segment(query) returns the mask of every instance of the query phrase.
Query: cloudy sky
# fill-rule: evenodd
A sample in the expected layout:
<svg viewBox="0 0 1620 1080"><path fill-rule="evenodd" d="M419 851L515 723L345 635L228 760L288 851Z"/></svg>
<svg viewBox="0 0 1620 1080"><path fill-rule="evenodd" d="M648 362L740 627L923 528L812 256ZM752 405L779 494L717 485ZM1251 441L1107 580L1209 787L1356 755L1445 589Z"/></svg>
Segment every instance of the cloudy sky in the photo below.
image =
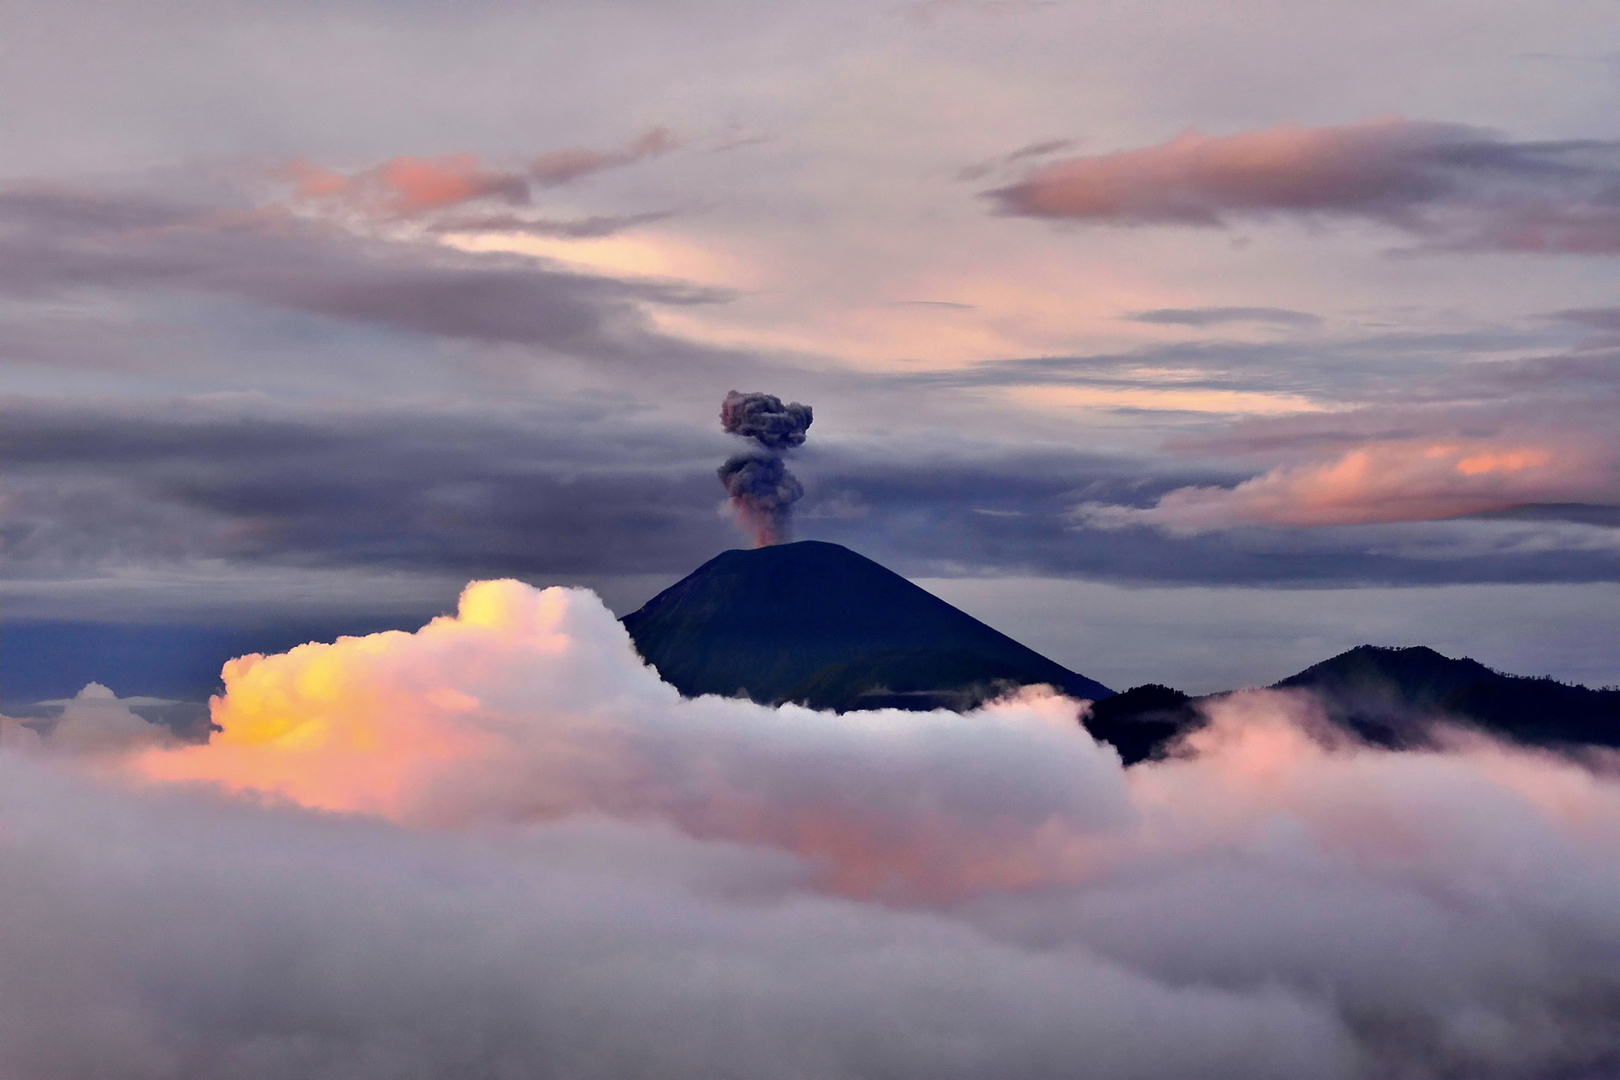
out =
<svg viewBox="0 0 1620 1080"><path fill-rule="evenodd" d="M744 536L715 472L747 443L719 423L727 391L762 391L814 406L807 442L783 451L802 484L795 535L849 544L1090 677L1120 689L1153 679L1195 692L1269 682L1358 643L1426 644L1515 672L1620 683L1615 255L1620 254L1620 36L1612 2L1443 2L409 3L0 3L0 1075L56 1080L790 1077L1153 1080L1570 1080L1620 1075L1620 755L1600 747L1534 751L1454 728L1401 753L1355 743L1305 693L1253 690L1218 698L1170 755L1130 767L1079 723L1087 705L1032 687L971 712L830 714L678 693L642 662L617 618Z"/></svg>
<svg viewBox="0 0 1620 1080"><path fill-rule="evenodd" d="M1615 257L1620 251L1616 24L1611 3L1414 2L685 4L88 4L58 1L0 6L0 418L8 701L64 697L94 677L127 694L181 695L217 679L218 656L390 626L415 628L478 577L589 585L622 614L721 550L746 542L724 511L714 467L737 448L716 419L727 390L762 390L814 406L795 534L854 546L1090 677L1120 688L1152 679L1195 691L1271 681L1359 642L1430 645L1514 672L1620 682Z"/></svg>

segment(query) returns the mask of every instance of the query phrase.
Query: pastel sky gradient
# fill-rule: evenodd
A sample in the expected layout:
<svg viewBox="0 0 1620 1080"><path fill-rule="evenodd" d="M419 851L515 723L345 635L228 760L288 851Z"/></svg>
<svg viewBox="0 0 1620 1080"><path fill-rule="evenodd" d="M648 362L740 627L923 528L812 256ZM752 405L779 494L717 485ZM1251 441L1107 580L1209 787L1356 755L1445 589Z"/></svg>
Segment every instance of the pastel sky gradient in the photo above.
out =
<svg viewBox="0 0 1620 1080"><path fill-rule="evenodd" d="M1450 3L891 3L887 4L4 4L0 72L0 452L5 633L55 626L83 653L50 694L70 695L116 628L299 635L421 625L479 576L592 586L621 613L738 540L712 471L731 450L714 417L726 390L760 390L814 405L797 535L848 543L1110 686L1157 680L1200 691L1282 677L1260 647L1211 657L1207 619L1244 641L1349 645L1439 643L1505 669L1605 684L1620 681L1615 255L1620 254L1619 46L1612 4ZM161 693L132 674L118 694Z"/></svg>

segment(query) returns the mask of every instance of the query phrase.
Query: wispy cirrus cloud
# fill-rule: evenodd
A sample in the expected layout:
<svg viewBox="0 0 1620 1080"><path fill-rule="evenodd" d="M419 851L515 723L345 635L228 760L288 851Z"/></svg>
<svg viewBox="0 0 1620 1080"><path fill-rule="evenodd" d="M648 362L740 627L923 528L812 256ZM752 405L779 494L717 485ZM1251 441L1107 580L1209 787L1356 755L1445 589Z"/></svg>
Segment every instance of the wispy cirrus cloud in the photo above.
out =
<svg viewBox="0 0 1620 1080"><path fill-rule="evenodd" d="M681 141L667 128L661 126L652 128L636 136L617 149L605 151L584 147L578 147L548 152L529 161L526 173L535 183L548 186L567 183L589 174L628 165L643 159L661 155L678 147Z"/></svg>
<svg viewBox="0 0 1620 1080"><path fill-rule="evenodd" d="M1330 127L1281 126L1216 137L1190 131L1156 146L1064 160L1043 166L1016 183L986 193L1005 213L1100 224L1224 227L1236 221L1282 215L1369 220L1407 232L1425 249L1595 255L1620 252L1620 143L1604 140L1514 141L1470 125L1388 119Z"/></svg>

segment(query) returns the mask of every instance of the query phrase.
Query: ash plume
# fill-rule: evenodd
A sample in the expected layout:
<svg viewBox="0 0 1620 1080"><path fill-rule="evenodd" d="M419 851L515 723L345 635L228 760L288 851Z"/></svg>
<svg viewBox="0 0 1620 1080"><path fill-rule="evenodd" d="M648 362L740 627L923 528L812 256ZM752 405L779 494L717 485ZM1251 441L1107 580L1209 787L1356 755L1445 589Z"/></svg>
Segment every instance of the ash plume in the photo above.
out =
<svg viewBox="0 0 1620 1080"><path fill-rule="evenodd" d="M801 446L805 442L806 432L812 421L812 408L796 402L785 404L775 395L730 391L722 403L720 415L724 431L755 440L768 449L778 451Z"/></svg>
<svg viewBox="0 0 1620 1080"><path fill-rule="evenodd" d="M792 505L804 494L802 485L785 467L784 452L803 445L812 419L811 407L795 402L785 404L773 394L743 393L732 390L722 402L720 417L724 431L752 440L758 447L730 457L716 472L726 490L739 525L751 533L757 547L783 542L790 536Z"/></svg>

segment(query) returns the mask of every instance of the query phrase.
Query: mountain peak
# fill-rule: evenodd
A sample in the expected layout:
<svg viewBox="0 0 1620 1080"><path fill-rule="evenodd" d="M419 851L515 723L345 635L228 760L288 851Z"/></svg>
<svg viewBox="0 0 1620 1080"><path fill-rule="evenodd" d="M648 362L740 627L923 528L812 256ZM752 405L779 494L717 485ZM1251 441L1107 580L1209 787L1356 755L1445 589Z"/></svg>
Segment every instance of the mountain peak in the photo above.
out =
<svg viewBox="0 0 1620 1080"><path fill-rule="evenodd" d="M622 620L644 658L685 695L740 693L767 704L794 701L829 709L966 707L1013 686L1045 682L1076 696L1101 699L1112 692L1020 644L872 560L840 545L809 540L720 554Z"/></svg>
<svg viewBox="0 0 1620 1080"><path fill-rule="evenodd" d="M1456 691L1482 682L1487 683L1510 679L1470 658L1453 659L1425 646L1387 647L1364 644L1321 662L1273 685L1277 688L1304 688L1371 700L1388 698L1392 704L1398 700L1404 708L1432 708Z"/></svg>

